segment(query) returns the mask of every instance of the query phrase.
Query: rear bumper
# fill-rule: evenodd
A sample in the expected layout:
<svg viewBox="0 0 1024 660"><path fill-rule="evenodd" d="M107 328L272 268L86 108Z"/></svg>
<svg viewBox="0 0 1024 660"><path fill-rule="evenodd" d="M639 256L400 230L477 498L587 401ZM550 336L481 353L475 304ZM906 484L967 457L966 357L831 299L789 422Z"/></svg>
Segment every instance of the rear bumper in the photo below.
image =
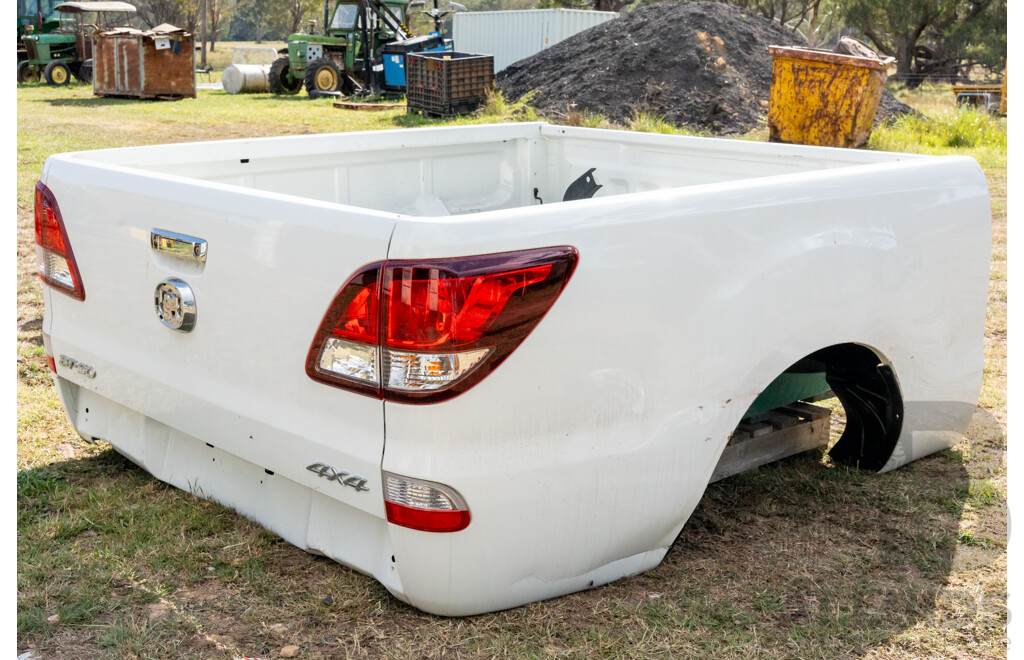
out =
<svg viewBox="0 0 1024 660"><path fill-rule="evenodd" d="M391 559L392 553L387 521L381 517L346 504L321 492L218 448L206 440L191 436L59 377L57 383L63 404L79 433L88 438L99 437L100 424L92 421L102 419L102 437L119 452L160 480L203 498L218 502L257 522L296 546L313 553L327 556L344 565L374 577L400 598L404 591Z"/></svg>
<svg viewBox="0 0 1024 660"><path fill-rule="evenodd" d="M537 551L549 552L544 541L524 543L538 531L536 522L507 510L515 502L478 495L474 500L482 517L464 531L448 534L422 532L391 525L382 517L354 507L303 484L214 446L210 439L194 437L58 376L56 380L61 400L77 431L87 439L102 437L119 452L158 479L203 498L223 504L281 536L285 540L309 552L325 556L376 579L394 596L427 612L449 616L461 616L500 610L593 587L656 567L669 545L595 566L593 554L584 547L564 547L546 561L535 556ZM369 495L381 499L379 488Z"/></svg>

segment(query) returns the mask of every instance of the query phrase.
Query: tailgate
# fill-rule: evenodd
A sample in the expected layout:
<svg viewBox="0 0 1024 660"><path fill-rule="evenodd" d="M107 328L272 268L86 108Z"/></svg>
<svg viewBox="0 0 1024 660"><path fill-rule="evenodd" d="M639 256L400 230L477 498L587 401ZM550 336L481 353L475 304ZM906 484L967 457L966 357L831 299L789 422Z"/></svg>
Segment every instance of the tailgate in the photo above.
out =
<svg viewBox="0 0 1024 660"><path fill-rule="evenodd" d="M132 439L117 418L125 408L177 431L376 516L384 517L379 485L384 436L382 402L314 382L305 373L306 354L323 315L340 286L362 265L385 258L395 217L339 205L149 173L62 156L49 159L43 178L57 200L87 295L83 302L48 289L45 327L55 357L65 356L95 369L93 378L63 364L57 374L72 385L73 401L64 400L79 432L106 439L155 474L152 457L133 455ZM167 278L179 278L193 291L196 303L196 326L188 333L166 327L157 315L154 291ZM151 246L152 230L173 232L206 241L206 262L168 255ZM347 487L308 467L319 464L366 479L369 492Z"/></svg>

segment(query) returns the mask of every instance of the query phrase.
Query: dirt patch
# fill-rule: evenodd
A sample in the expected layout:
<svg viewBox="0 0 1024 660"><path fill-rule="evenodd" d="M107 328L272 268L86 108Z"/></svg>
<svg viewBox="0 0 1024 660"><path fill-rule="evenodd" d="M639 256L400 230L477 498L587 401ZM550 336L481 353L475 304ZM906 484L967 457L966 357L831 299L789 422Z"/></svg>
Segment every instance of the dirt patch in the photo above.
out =
<svg viewBox="0 0 1024 660"><path fill-rule="evenodd" d="M536 90L532 103L545 114L556 118L587 110L616 122L628 122L635 114L644 112L663 117L671 123L718 134L739 134L757 128L766 114L771 82L771 56L766 52L769 45L803 45L803 39L776 23L729 5L706 2L669 2L646 6L569 38L498 73L495 84L510 101ZM877 118L883 120L912 111L886 91Z"/></svg>

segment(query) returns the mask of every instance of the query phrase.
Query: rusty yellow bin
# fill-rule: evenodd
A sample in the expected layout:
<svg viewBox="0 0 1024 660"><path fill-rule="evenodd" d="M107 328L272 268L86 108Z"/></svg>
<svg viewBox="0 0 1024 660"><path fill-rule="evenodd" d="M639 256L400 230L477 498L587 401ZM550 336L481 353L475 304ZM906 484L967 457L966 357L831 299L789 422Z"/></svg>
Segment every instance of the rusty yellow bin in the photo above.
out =
<svg viewBox="0 0 1024 660"><path fill-rule="evenodd" d="M858 147L868 140L887 74L887 67L895 60L855 56L808 48L769 46L768 51L773 57L769 118L769 141L835 147Z"/></svg>

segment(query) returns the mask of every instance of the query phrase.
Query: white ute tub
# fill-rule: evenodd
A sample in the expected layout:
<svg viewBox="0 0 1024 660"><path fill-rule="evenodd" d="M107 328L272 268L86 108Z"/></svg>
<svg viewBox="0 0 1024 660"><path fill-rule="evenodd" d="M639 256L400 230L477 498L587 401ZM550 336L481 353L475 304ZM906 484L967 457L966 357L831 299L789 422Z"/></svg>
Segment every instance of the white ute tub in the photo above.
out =
<svg viewBox="0 0 1024 660"><path fill-rule="evenodd" d="M67 415L83 438L102 438L157 478L227 505L290 541L376 578L396 597L430 613L458 616L493 611L593 587L652 568L661 561L701 497L732 434L752 403L781 373L824 372L851 419L832 457L864 469L886 471L950 446L962 437L980 394L990 251L990 212L986 180L974 160L647 134L523 123L208 142L61 154L45 161L37 196L45 295L44 340ZM572 183L589 171L599 188L583 184L582 200L561 201Z"/></svg>

